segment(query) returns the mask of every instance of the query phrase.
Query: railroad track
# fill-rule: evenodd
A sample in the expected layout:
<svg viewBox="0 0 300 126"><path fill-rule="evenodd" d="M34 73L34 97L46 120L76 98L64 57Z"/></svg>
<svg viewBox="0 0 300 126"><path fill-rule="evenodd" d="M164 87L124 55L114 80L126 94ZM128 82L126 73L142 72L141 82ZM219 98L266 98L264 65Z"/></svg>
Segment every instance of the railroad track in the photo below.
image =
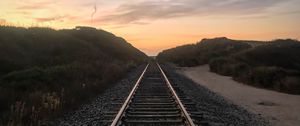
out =
<svg viewBox="0 0 300 126"><path fill-rule="evenodd" d="M199 118L195 105L192 100L186 97L183 92L181 92L176 85L172 85L169 81L167 77L162 69L159 64L154 62L150 62L146 67L131 91L129 95L119 109L115 112L110 113L106 115L112 119L108 120L106 124L110 124L112 126L123 125L127 125L131 126L140 125L144 126L147 125L153 126L168 125L181 125L179 126L185 125L189 126L200 125Z"/></svg>

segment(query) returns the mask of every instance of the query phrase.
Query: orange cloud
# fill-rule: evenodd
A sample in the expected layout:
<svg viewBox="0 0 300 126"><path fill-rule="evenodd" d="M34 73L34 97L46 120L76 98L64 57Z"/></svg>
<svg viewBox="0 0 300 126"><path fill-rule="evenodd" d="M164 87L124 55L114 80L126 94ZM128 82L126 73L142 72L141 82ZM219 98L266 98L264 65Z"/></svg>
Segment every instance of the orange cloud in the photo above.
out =
<svg viewBox="0 0 300 126"><path fill-rule="evenodd" d="M45 22L54 21L62 18L60 17L51 17L49 18L36 18L34 19L38 22Z"/></svg>
<svg viewBox="0 0 300 126"><path fill-rule="evenodd" d="M4 19L0 19L0 25L6 25L7 21Z"/></svg>
<svg viewBox="0 0 300 126"><path fill-rule="evenodd" d="M22 4L15 9L22 10L30 10L43 9L48 7L54 3L55 3L55 1L51 1L37 2L28 1L24 3L20 3Z"/></svg>
<svg viewBox="0 0 300 126"><path fill-rule="evenodd" d="M145 21L160 19L166 19L179 17L194 16L199 16L220 15L247 15L264 13L267 9L275 6L280 3L291 1L292 0L284 0L286 1L278 0L263 0L265 1L257 0L198 0L191 0L187 1L179 0L175 0L159 1L154 0L150 1L134 2L120 5L116 10L115 13L100 17L97 20L101 22L109 22L122 24L126 24L134 22Z"/></svg>

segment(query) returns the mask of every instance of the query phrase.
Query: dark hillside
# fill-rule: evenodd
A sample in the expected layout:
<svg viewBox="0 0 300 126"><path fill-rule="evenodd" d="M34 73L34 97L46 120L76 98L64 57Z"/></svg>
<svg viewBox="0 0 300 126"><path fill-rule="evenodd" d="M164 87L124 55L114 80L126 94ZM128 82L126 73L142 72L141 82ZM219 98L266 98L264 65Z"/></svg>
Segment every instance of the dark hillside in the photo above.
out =
<svg viewBox="0 0 300 126"><path fill-rule="evenodd" d="M269 89L295 94L300 94L300 41L288 39L286 40L276 40L268 42L247 41L237 40L232 40L225 38L217 38L215 39L204 39L200 42L194 45L188 45L188 49L182 48L186 46L177 47L173 49L166 50L162 52L157 56L160 61L172 62L181 66L194 66L198 65L209 64L211 71L222 75L231 76L236 80L252 85Z"/></svg>
<svg viewBox="0 0 300 126"><path fill-rule="evenodd" d="M99 93L123 76L127 71L141 63L148 57L146 55L128 43L123 39L103 30L98 30L94 28L86 27L76 27L75 29L55 30L47 28L29 28L9 27L1 26L0 29L0 113L0 125L8 124L15 125L23 124L27 125L31 124L35 125L41 120L57 115L69 109L74 108L91 97ZM11 121L7 122L8 118Z"/></svg>
<svg viewBox="0 0 300 126"><path fill-rule="evenodd" d="M204 39L201 41L193 45L187 45L181 46L171 49L165 50L162 52L158 54L158 59L173 62L181 66L193 66L207 64L211 59L223 56L227 56L247 49L251 48L251 45L250 45L245 42L241 42L224 38L216 38L214 39Z"/></svg>
<svg viewBox="0 0 300 126"><path fill-rule="evenodd" d="M265 45L257 47L242 53L236 56L236 58L247 63L252 66L259 66L263 65L270 66L274 66L281 67L289 69L295 69L300 70L300 44L298 41L292 40L275 40Z"/></svg>

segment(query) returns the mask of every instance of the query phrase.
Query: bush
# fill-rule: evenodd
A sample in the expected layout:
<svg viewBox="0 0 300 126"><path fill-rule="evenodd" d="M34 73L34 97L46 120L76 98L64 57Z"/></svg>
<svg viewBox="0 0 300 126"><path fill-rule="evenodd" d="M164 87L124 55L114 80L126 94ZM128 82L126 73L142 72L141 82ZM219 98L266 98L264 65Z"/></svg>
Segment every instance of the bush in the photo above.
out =
<svg viewBox="0 0 300 126"><path fill-rule="evenodd" d="M213 72L215 72L222 75L229 76L234 74L234 69L231 69L235 66L231 63L235 63L234 62L231 58L219 57L221 58L216 58L212 60L209 62L210 70Z"/></svg>
<svg viewBox="0 0 300 126"><path fill-rule="evenodd" d="M288 76L290 77L286 77L283 81L281 85L283 85L278 89L276 90L278 90L294 94L300 94L300 77L298 76Z"/></svg>
<svg viewBox="0 0 300 126"><path fill-rule="evenodd" d="M253 69L250 75L251 82L256 85L259 86L266 88L273 88L274 84L280 82L278 83L282 82L282 79L286 77L287 74L285 70L281 68L275 67L257 67Z"/></svg>
<svg viewBox="0 0 300 126"><path fill-rule="evenodd" d="M251 71L251 67L247 64L243 62L237 62L233 64L232 65L233 72L232 77L237 80L247 80Z"/></svg>
<svg viewBox="0 0 300 126"><path fill-rule="evenodd" d="M24 28L0 26L0 114L0 125L36 125L44 119L49 119L69 110L75 108L92 97L103 91L117 81L130 69L142 63L147 59L146 55L134 47L123 39L105 31L87 27L78 27L74 29L56 30L48 28ZM19 110L23 110L21 115Z"/></svg>
<svg viewBox="0 0 300 126"><path fill-rule="evenodd" d="M247 84L279 91L296 94L300 92L299 86L300 60L299 56L300 54L300 43L298 40L284 39L286 40L281 39L268 42L233 40L225 38L216 38L214 39L204 39L200 42L195 44L185 45L163 51L156 57L161 61L172 62L180 66L187 67L206 64L209 63L210 71L223 75L233 77L233 79Z"/></svg>
<svg viewBox="0 0 300 126"><path fill-rule="evenodd" d="M248 49L252 47L251 46L245 42L235 41L237 40L232 40L222 37L224 38L204 39L199 42L195 44L185 45L170 49L165 50L159 53L157 57L158 61L163 61L172 62L180 66L187 67L195 66L199 65L208 64L210 60L221 57L225 57Z"/></svg>

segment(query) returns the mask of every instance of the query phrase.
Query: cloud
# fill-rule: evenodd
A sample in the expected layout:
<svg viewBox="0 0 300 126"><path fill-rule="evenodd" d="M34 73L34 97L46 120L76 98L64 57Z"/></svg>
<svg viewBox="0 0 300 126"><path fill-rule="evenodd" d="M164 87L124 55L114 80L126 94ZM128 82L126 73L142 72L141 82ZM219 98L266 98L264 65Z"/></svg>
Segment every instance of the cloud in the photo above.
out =
<svg viewBox="0 0 300 126"><path fill-rule="evenodd" d="M0 17L0 25L4 25L8 22L4 19L1 19Z"/></svg>
<svg viewBox="0 0 300 126"><path fill-rule="evenodd" d="M137 21L135 22L130 23L132 24L141 25L146 25L150 23Z"/></svg>
<svg viewBox="0 0 300 126"><path fill-rule="evenodd" d="M23 10L31 10L40 9L44 8L44 6L38 5L24 5L19 7L16 9Z"/></svg>
<svg viewBox="0 0 300 126"><path fill-rule="evenodd" d="M67 15L60 15L45 17L39 17L31 18L34 20L41 23L55 21L63 22L66 21L70 21L75 20L80 21L81 18L78 16L69 15L65 14Z"/></svg>
<svg viewBox="0 0 300 126"><path fill-rule="evenodd" d="M54 17L50 17L48 18L36 18L34 19L38 22L45 22L54 21L58 19Z"/></svg>
<svg viewBox="0 0 300 126"><path fill-rule="evenodd" d="M27 1L25 2L19 3L19 6L15 9L22 10L31 10L42 9L46 8L50 6L57 1L47 1L39 2Z"/></svg>
<svg viewBox="0 0 300 126"><path fill-rule="evenodd" d="M36 20L38 22L43 22L41 23L45 22L58 21L63 21L65 19L69 18L69 17L70 16L55 16L53 17L49 17L35 18L33 19ZM71 18L72 18L74 17L70 17Z"/></svg>
<svg viewBox="0 0 300 126"><path fill-rule="evenodd" d="M262 13L266 12L268 8L275 6L280 3L285 2L290 0L257 0L144 0L139 2L133 3L129 3L120 5L116 10L114 14L106 15L98 18L97 21L101 22L125 24L142 21L148 21L152 20L173 18L177 17L196 16L224 15L250 15Z"/></svg>
<svg viewBox="0 0 300 126"><path fill-rule="evenodd" d="M289 11L280 13L280 14L285 15L291 15L296 14L300 14L300 10L292 10L294 11Z"/></svg>

